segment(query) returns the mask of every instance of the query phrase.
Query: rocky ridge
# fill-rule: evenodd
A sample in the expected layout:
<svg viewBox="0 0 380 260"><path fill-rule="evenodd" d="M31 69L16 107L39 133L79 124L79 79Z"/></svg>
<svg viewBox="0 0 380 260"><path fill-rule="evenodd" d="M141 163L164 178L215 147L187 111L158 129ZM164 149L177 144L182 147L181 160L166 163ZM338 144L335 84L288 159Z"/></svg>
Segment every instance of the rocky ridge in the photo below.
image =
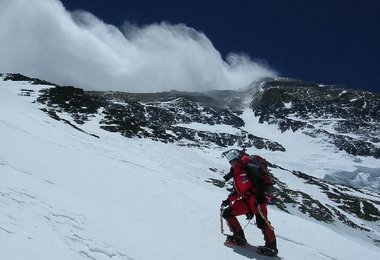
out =
<svg viewBox="0 0 380 260"><path fill-rule="evenodd" d="M321 86L315 83L309 83L301 81L286 79L278 79L260 82L262 90L255 95L250 105L255 112L255 115L260 117L260 122L267 122L270 124L277 124L281 131L300 131L313 137L319 137L332 144L339 150L343 150L352 155L371 156L380 159L380 94L354 89L349 89L336 86Z"/></svg>

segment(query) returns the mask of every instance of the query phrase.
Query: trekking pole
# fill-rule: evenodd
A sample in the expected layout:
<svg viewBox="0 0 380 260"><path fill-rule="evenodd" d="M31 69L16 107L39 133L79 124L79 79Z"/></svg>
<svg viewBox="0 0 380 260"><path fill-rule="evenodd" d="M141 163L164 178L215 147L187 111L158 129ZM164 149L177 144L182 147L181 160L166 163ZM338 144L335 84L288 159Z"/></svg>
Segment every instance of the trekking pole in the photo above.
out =
<svg viewBox="0 0 380 260"><path fill-rule="evenodd" d="M270 222L267 218L267 216L266 218L262 212L261 208L260 206L262 205L258 205L258 209L259 213L266 223L271 230L274 231L274 227L272 226Z"/></svg>
<svg viewBox="0 0 380 260"><path fill-rule="evenodd" d="M220 221L221 227L220 225L221 231L221 233L226 236L228 236L225 232L224 234L223 219L222 214L224 209L222 206L220 209Z"/></svg>

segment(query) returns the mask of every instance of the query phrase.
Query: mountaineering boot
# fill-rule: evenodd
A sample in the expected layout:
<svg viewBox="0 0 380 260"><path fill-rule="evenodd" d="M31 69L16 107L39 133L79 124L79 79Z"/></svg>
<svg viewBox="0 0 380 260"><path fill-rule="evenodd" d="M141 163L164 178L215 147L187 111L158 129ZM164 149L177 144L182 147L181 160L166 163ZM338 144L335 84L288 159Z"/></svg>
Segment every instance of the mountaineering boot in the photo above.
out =
<svg viewBox="0 0 380 260"><path fill-rule="evenodd" d="M225 244L225 245L238 246L245 247L247 243L247 239L246 241L245 236L243 230L237 232L232 235L227 236L227 238Z"/></svg>
<svg viewBox="0 0 380 260"><path fill-rule="evenodd" d="M270 248L266 246L258 246L257 249L257 253L262 255L271 256L277 256L278 252L277 248Z"/></svg>
<svg viewBox="0 0 380 260"><path fill-rule="evenodd" d="M257 253L264 255L271 256L276 256L278 253L277 245L276 244L276 240L272 241L274 242L265 243L267 244L264 246L258 246L257 249Z"/></svg>

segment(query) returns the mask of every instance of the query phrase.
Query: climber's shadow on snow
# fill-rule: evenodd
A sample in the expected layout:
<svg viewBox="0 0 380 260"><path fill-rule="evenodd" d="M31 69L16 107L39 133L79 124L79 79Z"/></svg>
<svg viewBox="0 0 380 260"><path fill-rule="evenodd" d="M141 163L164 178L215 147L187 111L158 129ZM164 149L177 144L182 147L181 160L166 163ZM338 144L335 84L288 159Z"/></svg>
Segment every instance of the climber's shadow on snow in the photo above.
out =
<svg viewBox="0 0 380 260"><path fill-rule="evenodd" d="M246 247L227 246L227 247L231 248L235 252L250 259L263 260L279 260L283 258L276 256L274 257L261 255L256 252L257 251L257 247L253 245L249 244L247 244Z"/></svg>

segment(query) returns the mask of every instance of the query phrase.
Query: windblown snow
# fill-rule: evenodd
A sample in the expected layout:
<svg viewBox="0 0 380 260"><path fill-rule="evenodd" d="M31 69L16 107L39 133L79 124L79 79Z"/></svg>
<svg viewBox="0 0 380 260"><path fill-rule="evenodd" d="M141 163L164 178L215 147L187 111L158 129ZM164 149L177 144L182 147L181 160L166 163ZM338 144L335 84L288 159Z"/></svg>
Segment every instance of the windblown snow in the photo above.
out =
<svg viewBox="0 0 380 260"><path fill-rule="evenodd" d="M0 81L0 243L1 259L25 260L38 259L126 259L130 260L209 259L270 259L246 250L233 250L223 245L225 238L220 231L219 205L229 192L208 183L208 178L221 179L222 173L209 170L213 168L228 170L228 165L221 155L222 149L191 148L157 142L148 139L126 138L116 133L110 133L99 128L100 114L81 127L88 133L97 134L98 138L77 130L69 125L52 119L39 109L42 105L34 102L40 89L51 87L42 85L30 85L26 82ZM373 260L380 259L380 248L355 233L343 232L331 225L324 225L296 214L289 214L270 205L269 216L278 237L279 256L283 259L295 260L316 259L340 260L359 259ZM318 160L324 155L320 145L290 132L281 136L289 153L258 151L274 163L295 169L308 170L319 177L330 168L352 171L353 166L338 153L326 160ZM263 244L261 231L251 222L244 229L249 242L254 245ZM268 125L260 127L246 114L246 128L254 128L266 135L274 134ZM303 184L277 169L273 173L289 181L296 188ZM34 89L27 95L22 95L24 89ZM379 224L373 226L373 232L379 232ZM240 222L244 225L248 222L242 217ZM301 154L305 155L303 160L297 160ZM306 143L309 148L301 149ZM290 142L296 138L299 142Z"/></svg>

